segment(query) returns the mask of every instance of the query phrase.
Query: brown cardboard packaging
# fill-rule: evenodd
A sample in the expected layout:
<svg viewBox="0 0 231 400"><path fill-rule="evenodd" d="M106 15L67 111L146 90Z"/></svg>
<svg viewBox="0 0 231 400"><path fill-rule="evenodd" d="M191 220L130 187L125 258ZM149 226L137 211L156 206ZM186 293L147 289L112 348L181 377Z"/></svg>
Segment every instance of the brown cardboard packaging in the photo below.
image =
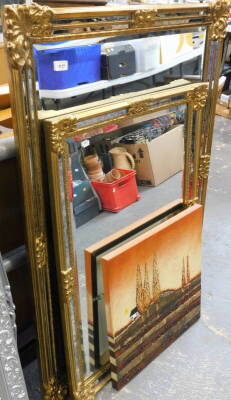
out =
<svg viewBox="0 0 231 400"><path fill-rule="evenodd" d="M9 71L6 57L6 53L4 48L4 44L0 42L0 64L1 68L0 79L0 85L5 84L9 82Z"/></svg>
<svg viewBox="0 0 231 400"><path fill-rule="evenodd" d="M10 108L10 98L9 85L7 84L3 85L0 85L0 109Z"/></svg>
<svg viewBox="0 0 231 400"><path fill-rule="evenodd" d="M166 133L151 141L146 143L128 144L120 144L120 146L124 146L127 150L135 159L138 183L139 185L152 186L156 186L183 169L184 139L184 125L178 125Z"/></svg>
<svg viewBox="0 0 231 400"><path fill-rule="evenodd" d="M219 101L219 103L227 108L231 108L231 90L227 90L222 93L221 94Z"/></svg>

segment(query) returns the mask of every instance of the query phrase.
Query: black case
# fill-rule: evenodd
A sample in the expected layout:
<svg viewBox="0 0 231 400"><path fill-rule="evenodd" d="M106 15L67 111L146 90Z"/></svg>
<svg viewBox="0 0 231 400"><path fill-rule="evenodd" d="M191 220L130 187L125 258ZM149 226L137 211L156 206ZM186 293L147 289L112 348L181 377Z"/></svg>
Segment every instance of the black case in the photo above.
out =
<svg viewBox="0 0 231 400"><path fill-rule="evenodd" d="M95 197L91 197L91 198L79 204L75 207L74 208L74 215L75 219L76 227L78 227L86 223L90 220L95 217L99 214L99 206L98 199Z"/></svg>
<svg viewBox="0 0 231 400"><path fill-rule="evenodd" d="M41 99L42 107L44 110L59 110L84 104L93 102L101 100L104 98L104 90L99 90L101 91L94 91L90 93L85 94L66 98L62 99L48 98L43 98Z"/></svg>
<svg viewBox="0 0 231 400"><path fill-rule="evenodd" d="M102 79L116 79L125 76L131 75L136 72L135 53L134 48L130 45L119 45L113 46L113 44L105 50L105 54L102 54L101 59Z"/></svg>
<svg viewBox="0 0 231 400"><path fill-rule="evenodd" d="M78 207L78 205L94 197L94 193L90 182L89 180L84 180L86 181L77 181L79 182L75 184L73 188L73 208Z"/></svg>
<svg viewBox="0 0 231 400"><path fill-rule="evenodd" d="M76 226L77 228L87 222L99 214L100 210L100 201L92 186L84 169L81 162L81 143L69 137L68 142L69 151L71 159L71 164L73 184L73 207Z"/></svg>
<svg viewBox="0 0 231 400"><path fill-rule="evenodd" d="M155 86L155 85L153 82L153 77L151 76L152 77L143 78L143 79L132 82L129 82L125 84L113 86L112 91L113 89L113 95L115 96L120 94L124 94L149 89Z"/></svg>
<svg viewBox="0 0 231 400"><path fill-rule="evenodd" d="M88 179L88 177L82 165L81 160L81 143L71 138L67 139L70 156L71 160L72 178L73 181L79 180L84 181Z"/></svg>

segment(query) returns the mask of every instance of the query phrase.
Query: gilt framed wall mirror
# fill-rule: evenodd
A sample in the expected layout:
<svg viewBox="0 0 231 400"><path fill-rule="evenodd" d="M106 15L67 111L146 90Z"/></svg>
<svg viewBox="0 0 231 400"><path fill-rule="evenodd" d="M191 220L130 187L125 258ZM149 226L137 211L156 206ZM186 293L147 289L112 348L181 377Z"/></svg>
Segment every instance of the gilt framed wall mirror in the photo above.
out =
<svg viewBox="0 0 231 400"><path fill-rule="evenodd" d="M30 257L38 333L41 368L44 393L48 396L59 394L60 398L65 397L66 391L61 381L63 374L63 360L58 354L57 334L55 328L54 305L56 301L53 294L55 262L50 253L57 253L47 222L49 218L47 174L43 142L41 132L42 122L49 119L46 126L53 126L51 121L68 121L56 131L62 143L63 137L71 139L78 123L79 114L82 118L81 135L89 136L89 127L84 126L84 122L94 117L94 110L101 109L102 118L114 109L118 115L109 117L109 137L116 141L118 130L129 134L125 116L120 113L124 104L132 109L132 101L140 102L143 95L145 107L140 111L135 109L142 121L149 123L155 117L148 115L150 92L153 100L157 102L157 97L181 103L186 117L183 130L189 133L184 137L185 147L183 196L185 204L198 197L199 202L205 203L217 89L228 5L225 0L210 4L132 5L125 7L109 7L67 8L53 9L35 4L5 7L3 18L4 35L11 72L11 83L12 105L15 123L14 127L21 165L27 229L27 240ZM75 399L86 389L92 397L107 377L97 386L97 380L103 372L96 368L94 375L84 364L82 342L77 334L76 356L67 329L68 306L63 294L69 286L65 280L59 285L59 298L62 315L63 334L70 392ZM95 148L101 144L97 142L97 134L104 134L105 123L100 119L92 127ZM74 154L78 142L69 140L64 147ZM155 112L165 110L165 115L170 113L165 104L155 104ZM208 82L207 101L204 91L199 82ZM75 276L72 281L78 295L80 283ZM130 124L135 131L140 121L131 121L134 117L130 115ZM77 332L80 333L80 316L77 315ZM185 101L186 93L192 93L192 100ZM74 315L81 307L76 303ZM52 75L48 73L50 62L52 66ZM83 344L87 340L82 330ZM119 56L120 61L116 63L112 60ZM181 198L181 179L178 186ZM177 43L173 57L173 43ZM197 132L192 139L190 131ZM191 155L192 143L196 146ZM138 208L143 196L136 204ZM200 174L199 191L197 185ZM88 157L87 148L84 156ZM76 363L77 369L71 368ZM57 264L58 277L60 270ZM172 39L177 34L177 40ZM175 83L177 79L184 80Z"/></svg>

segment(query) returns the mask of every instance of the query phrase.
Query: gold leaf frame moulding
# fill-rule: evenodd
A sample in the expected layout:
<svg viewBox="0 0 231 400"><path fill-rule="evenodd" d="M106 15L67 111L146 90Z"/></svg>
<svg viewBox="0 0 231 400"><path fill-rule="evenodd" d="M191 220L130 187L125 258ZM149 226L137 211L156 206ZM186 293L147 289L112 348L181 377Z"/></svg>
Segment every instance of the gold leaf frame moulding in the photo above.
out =
<svg viewBox="0 0 231 400"><path fill-rule="evenodd" d="M95 7L94 10L73 8L53 9L33 3L29 5L15 5L5 6L3 13L3 24L4 38L10 67L11 77L10 85L11 89L12 106L14 117L14 128L22 174L22 185L24 197L28 252L30 260L33 289L34 294L41 369L44 392L48 399L52 399L52 393L58 392L60 397L65 398L65 390L60 390L60 380L65 374L59 362L57 338L61 333L55 334L56 327L53 311L52 284L51 279L54 269L53 262L48 251L45 198L47 190L43 176L43 170L42 149L36 99L36 91L33 54L32 47L34 43L42 43L52 41L61 41L71 39L100 37L153 32L168 30L203 27L207 30L203 74L203 82L210 81L208 93L208 101L205 107L206 113L211 119L205 118L201 143L196 144L201 153L201 160L196 161L202 165L203 157L211 153L212 135L214 119L215 103L222 49L222 42L225 30L225 20L228 9L228 1L220 0L212 4L177 4L169 6L153 5L130 6L126 8ZM69 388L72 393L72 377L73 359L68 359L68 348L69 344L66 337L64 313L62 317L63 334L67 358L67 369L69 376ZM62 144L63 130L70 128L66 125L57 129L53 144L56 149L57 154L63 154ZM202 188L199 194L199 201L205 202L207 183L207 173L199 172L202 180ZM218 42L216 69L211 68L211 45ZM60 306L62 309L64 300L62 285L60 282ZM63 31L62 35L56 33L57 25ZM84 384L85 380L80 377L78 383ZM135 112L135 108L129 110L131 114ZM203 117L199 110L199 120ZM53 241L49 237L50 247ZM194 194L198 189L194 187ZM54 389L50 389L51 382Z"/></svg>
<svg viewBox="0 0 231 400"><path fill-rule="evenodd" d="M226 28L227 24L227 18L231 4L231 2L226 0L218 0L217 2L213 3L211 8L212 14L213 23L212 26L211 39L214 40L223 40L225 37Z"/></svg>
<svg viewBox="0 0 231 400"><path fill-rule="evenodd" d="M39 4L32 3L30 7L23 5L16 6L16 5L9 6L5 8L4 19L4 33L6 41L6 47L9 55L9 59L12 65L17 68L21 68L26 64L31 67L30 48L30 37L50 37L52 33L52 27L51 20L53 16L52 10L48 7L37 5Z"/></svg>
<svg viewBox="0 0 231 400"><path fill-rule="evenodd" d="M135 12L133 19L133 25L135 28L144 27L148 27L153 26L154 22L155 24L155 19L157 12L157 10L137 10L139 11Z"/></svg>
<svg viewBox="0 0 231 400"><path fill-rule="evenodd" d="M21 170L24 201L28 252L31 270L39 348L39 357L41 369L42 387L45 400L65 399L67 394L67 386L63 379L65 371L58 365L58 346L56 349L55 326L53 312L48 252L48 246L45 216L45 207L41 168L39 135L34 135L36 124L38 129L37 118L30 115L31 96L35 105L35 95L26 88L27 80L33 66L31 37L46 37L51 36L51 20L54 12L48 7L43 7L34 3L30 5L17 5L5 6L3 12L3 28L5 44L10 68L10 87L13 113L14 117L14 132L18 150ZM34 172L31 169L29 152L35 146ZM31 178L32 174L36 177L34 183ZM33 124L28 122L33 120Z"/></svg>

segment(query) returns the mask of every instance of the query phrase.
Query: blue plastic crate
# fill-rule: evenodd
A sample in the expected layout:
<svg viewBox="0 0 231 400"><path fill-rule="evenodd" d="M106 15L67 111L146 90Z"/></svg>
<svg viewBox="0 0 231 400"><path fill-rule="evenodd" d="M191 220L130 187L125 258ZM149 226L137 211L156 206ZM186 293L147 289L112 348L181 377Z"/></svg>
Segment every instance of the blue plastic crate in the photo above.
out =
<svg viewBox="0 0 231 400"><path fill-rule="evenodd" d="M73 87L81 84L94 82L100 80L100 68L101 46L100 44L71 47L48 49L35 51L35 55L37 68L37 74L39 85L39 89L48 90L58 90Z"/></svg>

